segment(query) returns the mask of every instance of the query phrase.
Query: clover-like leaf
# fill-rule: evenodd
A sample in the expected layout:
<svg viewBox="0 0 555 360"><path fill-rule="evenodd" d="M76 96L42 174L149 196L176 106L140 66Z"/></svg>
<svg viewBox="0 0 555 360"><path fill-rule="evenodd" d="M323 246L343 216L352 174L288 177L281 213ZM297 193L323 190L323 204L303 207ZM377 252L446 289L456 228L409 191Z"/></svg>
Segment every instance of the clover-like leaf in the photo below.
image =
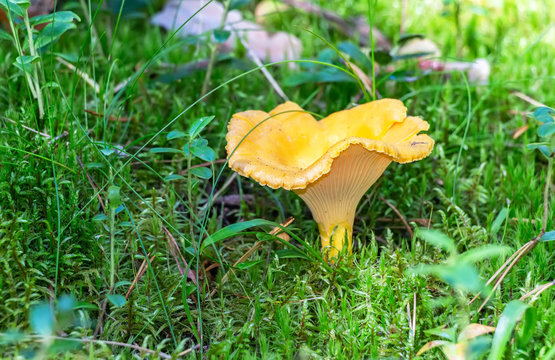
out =
<svg viewBox="0 0 555 360"><path fill-rule="evenodd" d="M210 116L202 117L194 122L191 127L189 133L190 138L194 138L199 135L202 130L216 117L212 115L213 116Z"/></svg>
<svg viewBox="0 0 555 360"><path fill-rule="evenodd" d="M205 179L209 179L212 177L212 173L211 170L205 167L198 167L196 168L191 168L189 171L194 175L200 178Z"/></svg>
<svg viewBox="0 0 555 360"><path fill-rule="evenodd" d="M540 137L546 137L552 135L554 132L555 134L555 123L553 122L546 122L538 128L537 133Z"/></svg>

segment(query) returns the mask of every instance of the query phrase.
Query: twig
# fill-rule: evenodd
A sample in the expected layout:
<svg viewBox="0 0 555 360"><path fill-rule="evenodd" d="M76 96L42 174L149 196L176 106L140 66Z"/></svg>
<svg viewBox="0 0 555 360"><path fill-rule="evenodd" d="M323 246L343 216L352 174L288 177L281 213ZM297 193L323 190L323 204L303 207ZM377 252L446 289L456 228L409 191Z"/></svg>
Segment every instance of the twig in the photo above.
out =
<svg viewBox="0 0 555 360"><path fill-rule="evenodd" d="M404 217L396 207L389 202L384 198L380 196L379 200L383 202L392 209L403 223L408 232L410 236L412 239L414 235L412 230L410 226Z"/></svg>
<svg viewBox="0 0 555 360"><path fill-rule="evenodd" d="M237 267L237 265L247 260L265 241L257 241L253 246L234 263L232 267L222 278L220 285L224 285L227 281L229 277L231 272L233 272L233 269ZM283 223L282 223L280 227L276 227L272 229L269 233L271 235L277 235L284 230L282 228L289 226L294 220L294 217L290 217ZM208 297L214 296L218 289L217 285L211 292Z"/></svg>
<svg viewBox="0 0 555 360"><path fill-rule="evenodd" d="M520 298L520 301L522 301L533 295L534 295L531 301L532 302L533 302L537 299L539 295L550 287L554 285L555 285L555 280L554 280L550 282L542 285L529 292Z"/></svg>
<svg viewBox="0 0 555 360"><path fill-rule="evenodd" d="M81 77L85 80L85 82L89 84L97 94L100 92L100 87L98 83L93 79L92 79L85 73L79 69L78 69L72 64L60 57L56 57L56 60L75 72Z"/></svg>
<svg viewBox="0 0 555 360"><path fill-rule="evenodd" d="M247 51L248 55L255 64L259 67L261 72L266 78L274 90L283 100L288 101L288 98L277 82L267 69L268 68L264 67L262 61L258 57L252 50L251 48L238 31L232 26L232 28L235 32L236 36Z"/></svg>
<svg viewBox="0 0 555 360"><path fill-rule="evenodd" d="M198 351L201 347L200 344L198 344L178 354L178 357L180 357L188 354L194 351ZM208 346L204 346L203 349L207 350L208 348Z"/></svg>
<svg viewBox="0 0 555 360"><path fill-rule="evenodd" d="M139 351L157 355L165 359L172 359L172 357L164 352L152 350L147 348L142 347L138 345L106 340L101 340L81 338L70 338L58 336L49 336L31 335L31 337L37 340L56 340L73 341L87 343L99 344L103 344L124 347L132 349Z"/></svg>
<svg viewBox="0 0 555 360"><path fill-rule="evenodd" d="M193 271L189 267L188 263L184 258L175 239L169 230L165 226L161 226L167 235L169 239L170 252L171 252L173 257L176 262L179 271L182 276L185 274L185 269L189 268L187 276L195 285L199 285L197 279ZM183 268L179 262L178 254L185 268Z"/></svg>
<svg viewBox="0 0 555 360"><path fill-rule="evenodd" d="M129 296L132 291L135 287L138 282L142 277L146 271L148 266L147 260L146 256L145 258L141 264L137 273L125 296L125 299L128 299ZM155 256L153 256L149 258L151 264L155 257ZM149 254L148 252L147 257L150 256L150 252Z"/></svg>
<svg viewBox="0 0 555 360"><path fill-rule="evenodd" d="M537 107L546 107L546 105L540 102L521 92L516 91L512 91L511 94L533 105Z"/></svg>
<svg viewBox="0 0 555 360"><path fill-rule="evenodd" d="M77 154L75 154L77 160L84 172L89 182L89 183L95 192L97 192L97 187L94 182L86 170L84 165L83 163ZM105 206L103 201L99 193L97 193L97 198L102 208L103 212L105 212Z"/></svg>
<svg viewBox="0 0 555 360"><path fill-rule="evenodd" d="M103 322L103 318L106 311L107 299L108 298L105 298L101 305L101 312L100 310L99 316L97 320L97 325L94 332L93 333L93 338L96 338L100 332L102 327ZM111 288L109 291L109 293L111 293L113 289Z"/></svg>
<svg viewBox="0 0 555 360"><path fill-rule="evenodd" d="M4 116L0 116L3 120L10 122L34 133L40 135L45 138L50 139L51 137L50 135L36 130L27 126L21 124L15 121Z"/></svg>

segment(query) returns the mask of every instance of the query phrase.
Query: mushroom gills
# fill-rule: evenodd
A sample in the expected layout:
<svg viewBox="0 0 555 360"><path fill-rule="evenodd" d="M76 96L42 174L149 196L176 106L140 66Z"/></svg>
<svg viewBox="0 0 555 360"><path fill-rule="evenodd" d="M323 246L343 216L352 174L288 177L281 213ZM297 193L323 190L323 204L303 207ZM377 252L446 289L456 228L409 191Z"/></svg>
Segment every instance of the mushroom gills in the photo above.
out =
<svg viewBox="0 0 555 360"><path fill-rule="evenodd" d="M359 201L366 192L377 180L392 161L388 155L369 150L360 145L351 145L334 160L330 171L315 182L310 184L304 189L294 190L305 202L310 209L313 216L318 225L322 243L322 249L325 259L329 261L335 258L344 250L350 255L352 251L352 237L354 218Z"/></svg>

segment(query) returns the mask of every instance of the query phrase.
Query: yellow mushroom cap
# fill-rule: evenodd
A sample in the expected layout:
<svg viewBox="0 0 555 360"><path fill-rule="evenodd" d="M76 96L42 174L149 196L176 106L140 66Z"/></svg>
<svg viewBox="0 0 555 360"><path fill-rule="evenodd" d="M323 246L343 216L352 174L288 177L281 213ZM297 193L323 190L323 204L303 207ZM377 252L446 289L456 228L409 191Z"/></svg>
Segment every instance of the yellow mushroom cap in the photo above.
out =
<svg viewBox="0 0 555 360"><path fill-rule="evenodd" d="M228 126L226 149L229 157L229 166L241 175L252 178L261 184L274 188L283 188L288 190L303 189L329 172L335 159L352 145L359 145L369 151L379 153L396 162L407 163L422 159L430 154L434 143L430 136L417 134L429 128L429 124L418 117L406 117L406 108L401 101L393 99L383 99L357 106L351 109L337 112L319 121L292 102L287 102L278 106L269 113L262 111L252 110L234 114Z"/></svg>
<svg viewBox="0 0 555 360"><path fill-rule="evenodd" d="M349 110L337 112L319 121L292 102L286 102L268 113L261 111L248 111L235 114L228 125L227 144L226 148L230 167L241 175L252 178L262 185L293 190L307 203L319 228L325 257L332 261L345 246L350 254L352 246L352 229L357 205L363 195L383 173L391 162L407 163L422 159L430 154L435 142L428 136L419 132L429 129L429 123L417 117L407 117L405 107L401 101L392 99L383 99L357 106Z"/></svg>

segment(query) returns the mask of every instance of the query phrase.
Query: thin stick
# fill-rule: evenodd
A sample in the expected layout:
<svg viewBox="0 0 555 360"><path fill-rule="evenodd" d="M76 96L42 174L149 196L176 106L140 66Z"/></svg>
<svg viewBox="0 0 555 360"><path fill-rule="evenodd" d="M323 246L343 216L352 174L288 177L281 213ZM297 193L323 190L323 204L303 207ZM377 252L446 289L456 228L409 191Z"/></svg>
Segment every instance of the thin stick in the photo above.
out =
<svg viewBox="0 0 555 360"><path fill-rule="evenodd" d="M391 208L396 214L403 223L408 232L410 236L410 238L413 238L414 235L412 230L410 226L404 217L396 207L394 206L384 198L380 196L379 199L379 200L383 202Z"/></svg>
<svg viewBox="0 0 555 360"><path fill-rule="evenodd" d="M4 116L0 116L3 120L10 122L34 133L40 135L45 138L50 139L51 137L50 135L36 130L34 129L19 123L15 121Z"/></svg>
<svg viewBox="0 0 555 360"><path fill-rule="evenodd" d="M235 32L236 36L247 51L247 54L256 65L256 66L261 68L259 69L266 78L274 90L284 101L288 101L289 99L279 85L273 76L269 72L266 67L264 67L262 62L243 38L235 28L233 28L234 32Z"/></svg>
<svg viewBox="0 0 555 360"><path fill-rule="evenodd" d="M197 279L194 273L190 268L187 262L184 258L175 239L169 230L165 226L161 226L166 233L170 241L169 240L170 251L175 260L181 275L184 275L185 269L189 269L187 276L195 285L198 285ZM177 253L178 254L185 268L181 266L177 257Z"/></svg>
<svg viewBox="0 0 555 360"><path fill-rule="evenodd" d="M166 353L145 348L138 345L106 340L100 340L81 338L70 338L58 336L45 336L34 335L30 336L36 340L60 340L81 342L85 343L102 344L124 347L132 349L139 351L157 355L165 359L172 359L172 357Z"/></svg>
<svg viewBox="0 0 555 360"><path fill-rule="evenodd" d="M126 300L127 300L130 294L135 287L138 282L142 277L146 271L148 266L147 259L146 257L141 264L137 273L132 283L125 296ZM155 256L153 256L149 259L151 264L155 257ZM150 256L150 253L148 253L147 256Z"/></svg>
<svg viewBox="0 0 555 360"><path fill-rule="evenodd" d="M533 105L537 107L547 107L546 105L540 102L521 92L515 91L513 92L511 92L511 94Z"/></svg>
<svg viewBox="0 0 555 360"><path fill-rule="evenodd" d="M85 73L79 69L75 69L77 68L72 64L60 57L56 57L57 62L58 61L70 69L74 71L81 77L85 80L85 82L89 84L97 94L100 92L100 87L98 83L93 79L92 79Z"/></svg>
<svg viewBox="0 0 555 360"><path fill-rule="evenodd" d="M550 287L554 285L555 285L555 280L554 280L550 282L542 285L529 292L520 298L520 301L522 301L533 295L534 295L533 300L532 298L531 302L535 301L542 292L546 290Z"/></svg>
<svg viewBox="0 0 555 360"><path fill-rule="evenodd" d="M178 354L178 357L180 357L188 354L194 351L196 351L200 349L200 344L198 344ZM206 346L205 348L207 348Z"/></svg>

